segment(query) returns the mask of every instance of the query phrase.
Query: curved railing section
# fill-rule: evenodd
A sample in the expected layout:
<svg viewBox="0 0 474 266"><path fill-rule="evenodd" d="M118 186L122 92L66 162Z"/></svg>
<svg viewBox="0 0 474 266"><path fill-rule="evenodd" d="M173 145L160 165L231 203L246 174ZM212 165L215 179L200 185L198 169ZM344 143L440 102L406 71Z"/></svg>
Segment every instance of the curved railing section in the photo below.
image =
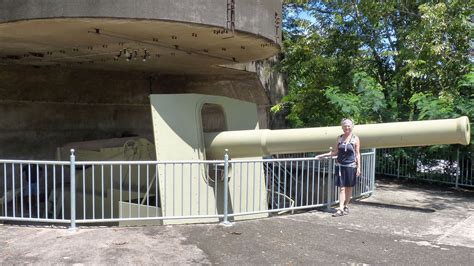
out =
<svg viewBox="0 0 474 266"><path fill-rule="evenodd" d="M273 213L281 214L296 210L317 208L328 209L338 201L337 189L334 185L334 158L321 160L310 158L247 160L194 161L101 161L79 162L71 155L71 161L0 160L0 220L11 221L61 223L75 227L77 223L98 224L110 222L122 225L139 224L157 224L236 221L248 218L264 218ZM374 190L375 149L362 154L362 173L353 192L353 198L369 196Z"/></svg>

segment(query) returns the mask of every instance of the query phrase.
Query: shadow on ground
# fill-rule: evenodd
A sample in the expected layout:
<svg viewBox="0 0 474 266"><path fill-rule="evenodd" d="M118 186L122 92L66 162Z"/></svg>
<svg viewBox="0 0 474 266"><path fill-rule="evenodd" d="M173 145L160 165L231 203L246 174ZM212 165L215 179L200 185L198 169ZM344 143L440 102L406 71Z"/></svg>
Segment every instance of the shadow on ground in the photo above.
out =
<svg viewBox="0 0 474 266"><path fill-rule="evenodd" d="M455 188L454 186L443 184L438 184L422 183L419 181L381 177L378 177L376 181L376 192L371 198L371 200L379 200L389 205L421 208L426 209L441 210L451 208L464 208L469 209L474 203L474 188Z"/></svg>

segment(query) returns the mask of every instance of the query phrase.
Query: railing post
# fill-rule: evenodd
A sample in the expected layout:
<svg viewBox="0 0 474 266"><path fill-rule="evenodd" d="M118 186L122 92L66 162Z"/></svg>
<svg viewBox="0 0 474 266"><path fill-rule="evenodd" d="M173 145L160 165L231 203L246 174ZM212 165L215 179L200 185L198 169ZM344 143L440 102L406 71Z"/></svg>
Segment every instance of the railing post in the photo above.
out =
<svg viewBox="0 0 474 266"><path fill-rule="evenodd" d="M397 179L400 179L400 157L397 157Z"/></svg>
<svg viewBox="0 0 474 266"><path fill-rule="evenodd" d="M334 178L333 169L333 160L332 155L329 156L328 167L328 179L327 202L327 210L329 211L331 210L332 196L332 192L334 189L334 185L333 187L334 181L333 183ZM331 146L329 149L331 154L333 149Z"/></svg>
<svg viewBox="0 0 474 266"><path fill-rule="evenodd" d="M377 149L373 148L371 150L373 154L373 159L372 170L370 178L370 190L372 191L372 195L376 194L375 193L375 181L376 163L377 163L376 150Z"/></svg>
<svg viewBox="0 0 474 266"><path fill-rule="evenodd" d="M460 167L460 152L458 147L457 151L456 162L456 172L455 187L457 190L459 183Z"/></svg>
<svg viewBox="0 0 474 266"><path fill-rule="evenodd" d="M70 229L75 231L76 227L76 194L75 175L76 177L75 171L76 167L75 165L75 161L74 148L69 151L71 152L70 159L70 181L71 189L70 193L71 207L71 215L70 220L71 218L71 224Z"/></svg>
<svg viewBox="0 0 474 266"><path fill-rule="evenodd" d="M221 225L226 226L232 226L232 223L228 221L228 178L229 160L228 149L225 149L224 160L224 189L223 187L224 195L224 216L223 221L221 224Z"/></svg>

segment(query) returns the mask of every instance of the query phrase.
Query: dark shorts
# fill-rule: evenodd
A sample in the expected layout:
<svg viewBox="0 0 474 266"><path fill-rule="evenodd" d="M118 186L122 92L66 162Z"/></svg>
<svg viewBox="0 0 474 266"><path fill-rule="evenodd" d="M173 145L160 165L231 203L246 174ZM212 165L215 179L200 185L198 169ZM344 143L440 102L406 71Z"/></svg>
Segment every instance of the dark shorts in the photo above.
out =
<svg viewBox="0 0 474 266"><path fill-rule="evenodd" d="M352 167L346 167L336 166L335 171L335 178L336 186L341 187L354 187L356 183L356 168Z"/></svg>

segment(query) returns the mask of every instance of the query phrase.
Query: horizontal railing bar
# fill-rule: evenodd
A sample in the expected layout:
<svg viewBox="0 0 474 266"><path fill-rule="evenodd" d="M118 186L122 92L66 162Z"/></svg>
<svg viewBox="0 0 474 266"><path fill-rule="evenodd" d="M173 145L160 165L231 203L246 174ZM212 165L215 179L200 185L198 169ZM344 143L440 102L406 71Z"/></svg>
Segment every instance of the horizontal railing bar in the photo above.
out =
<svg viewBox="0 0 474 266"><path fill-rule="evenodd" d="M229 160L229 162L238 163L243 163L250 162L248 163L267 162L278 162L299 161L321 161L333 159L338 158L335 156L332 157L328 157L319 159L317 159L314 157L293 158L284 158L264 159L247 159L243 160L235 159ZM366 156L376 154L372 152L367 152L365 153L361 153L361 156Z"/></svg>
<svg viewBox="0 0 474 266"><path fill-rule="evenodd" d="M140 221L161 220L176 220L183 219L181 220L188 219L202 219L219 218L223 218L223 215L202 215L198 216L171 216L162 217L160 216L150 217L122 218L118 218L96 219L80 219L76 220L76 223L88 223L110 222L131 221Z"/></svg>
<svg viewBox="0 0 474 266"><path fill-rule="evenodd" d="M76 165L129 165L137 165L152 164L154 165L165 164L222 164L225 162L222 160L192 160L186 161L181 161L76 161ZM304 161L319 160L312 157L306 157L304 158L292 158L258 159L254 159L238 160L232 159L228 161L236 163L247 162L253 163L256 162L272 162L295 161ZM30 160L0 160L0 163L36 164L47 165L70 165L70 162L66 161L52 161ZM374 153L361 153L361 155L370 155ZM327 160L331 158L325 158L320 160Z"/></svg>
<svg viewBox="0 0 474 266"><path fill-rule="evenodd" d="M0 220L7 221L20 221L37 222L41 222L60 223L70 223L70 220L68 219L48 219L36 218L32 218L10 217L0 216Z"/></svg>
<svg viewBox="0 0 474 266"><path fill-rule="evenodd" d="M197 160L190 161L192 160L188 161L76 161L75 164L78 165L132 165L151 165L172 164L223 164L224 162L225 161L215 160L206 161L204 160L201 161Z"/></svg>
<svg viewBox="0 0 474 266"><path fill-rule="evenodd" d="M282 212L298 210L312 208L316 208L323 207L327 206L327 203L321 203L323 204L309 205L302 206L287 208L273 209L258 211L251 212L233 213L229 213L228 216L231 217L240 216L251 215L267 213Z"/></svg>
<svg viewBox="0 0 474 266"><path fill-rule="evenodd" d="M10 160L0 159L0 163L7 163L24 164L28 164L53 165L68 165L71 163L67 161L51 161L33 160Z"/></svg>
<svg viewBox="0 0 474 266"><path fill-rule="evenodd" d="M372 191L368 191L360 193L358 198L361 198L363 196L370 195L374 192Z"/></svg>

